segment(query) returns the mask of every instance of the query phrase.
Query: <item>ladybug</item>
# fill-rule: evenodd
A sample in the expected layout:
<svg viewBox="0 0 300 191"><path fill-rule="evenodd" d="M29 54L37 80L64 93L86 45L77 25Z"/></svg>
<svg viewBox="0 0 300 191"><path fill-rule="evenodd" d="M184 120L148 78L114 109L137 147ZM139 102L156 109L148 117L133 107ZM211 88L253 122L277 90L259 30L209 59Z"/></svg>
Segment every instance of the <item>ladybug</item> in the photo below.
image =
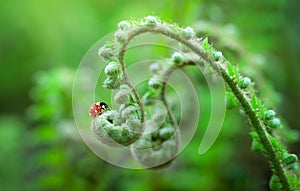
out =
<svg viewBox="0 0 300 191"><path fill-rule="evenodd" d="M97 117L95 116L100 115L106 111L110 109L109 108L107 104L103 102L98 102L94 103L90 106L89 111L89 115L92 117Z"/></svg>

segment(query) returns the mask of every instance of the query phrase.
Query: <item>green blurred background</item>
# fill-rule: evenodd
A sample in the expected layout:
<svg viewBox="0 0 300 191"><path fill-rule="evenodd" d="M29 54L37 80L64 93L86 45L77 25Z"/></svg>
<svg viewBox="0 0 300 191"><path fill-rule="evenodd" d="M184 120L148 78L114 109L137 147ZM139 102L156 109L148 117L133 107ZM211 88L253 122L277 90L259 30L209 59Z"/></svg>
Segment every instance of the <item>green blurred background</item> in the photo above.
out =
<svg viewBox="0 0 300 191"><path fill-rule="evenodd" d="M84 55L91 46L102 37L116 29L117 22L131 18L141 18L150 14L155 14L164 20L177 22L182 26L193 25L202 34L211 38L216 47L221 49L232 61L241 66L243 72L254 77L259 73L260 79L256 81L264 101L277 110L285 120L285 124L295 131L285 136L291 140L288 144L289 150L300 156L300 143L296 141L296 134L299 130L300 96L300 67L299 63L300 37L300 3L296 0L285 1L261 0L223 0L211 1L207 0L167 1L155 0L151 1L125 0L102 1L92 0L58 1L18 0L13 1L4 0L0 2L0 75L1 81L0 108L0 191L23 190L158 190L268 190L268 181L271 176L266 159L259 153L252 152L248 126L245 117L241 116L238 109L228 110L223 128L215 144L205 155L199 155L197 151L202 136L209 119L209 92L206 86L201 87L201 109L204 120L200 123L197 133L190 144L181 154L171 168L160 170L131 170L115 167L96 157L82 142L78 135L72 116L72 85L75 71ZM153 52L159 57L168 56Z"/></svg>

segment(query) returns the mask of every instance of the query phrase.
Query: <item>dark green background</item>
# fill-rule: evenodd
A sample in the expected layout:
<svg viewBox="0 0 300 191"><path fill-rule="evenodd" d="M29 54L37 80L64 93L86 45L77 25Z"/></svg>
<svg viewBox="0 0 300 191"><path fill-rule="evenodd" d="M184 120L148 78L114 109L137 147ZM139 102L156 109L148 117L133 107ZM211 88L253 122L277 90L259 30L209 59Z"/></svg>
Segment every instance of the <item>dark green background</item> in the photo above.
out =
<svg viewBox="0 0 300 191"><path fill-rule="evenodd" d="M259 67L262 75L277 93L264 97L265 102L275 99L275 109L285 120L286 125L299 132L300 92L300 53L300 19L299 15L300 5L297 0L283 1L266 0L196 1L163 1L159 0L149 1L101 1L91 0L59 1L17 0L13 1L4 0L0 2L0 70L1 87L0 102L0 190L167 190L267 190L270 173L266 160L258 153L250 151L251 140L248 134L249 130L245 117L239 115L238 108L227 112L224 126L217 141L211 150L202 156L198 155L197 150L207 122L199 123L199 130L191 143L177 159L173 168L162 170L128 170L109 165L97 157L84 146L78 136L72 117L71 97L73 76L82 58L89 48L102 37L116 29L117 22L131 18L141 18L150 14L155 14L164 20L177 22L181 26L192 25L198 21L206 21L218 26L233 25L237 30L237 38L249 55L263 55L265 59L264 65ZM209 99L208 89L203 87L202 111L210 110L205 101ZM299 155L299 142L289 143L289 150ZM205 119L209 120L209 111L203 114ZM258 86L264 86L257 82Z"/></svg>

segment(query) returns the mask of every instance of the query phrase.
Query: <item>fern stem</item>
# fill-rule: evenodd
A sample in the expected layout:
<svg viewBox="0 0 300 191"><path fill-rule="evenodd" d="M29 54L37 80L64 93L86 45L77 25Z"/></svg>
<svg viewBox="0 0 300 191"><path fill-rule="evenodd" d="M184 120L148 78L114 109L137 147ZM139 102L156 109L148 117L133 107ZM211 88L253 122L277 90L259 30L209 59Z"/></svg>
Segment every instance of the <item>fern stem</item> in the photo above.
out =
<svg viewBox="0 0 300 191"><path fill-rule="evenodd" d="M127 46L129 42L130 41L128 41L124 43L119 54L119 59L123 73L123 75L127 83L133 91L134 95L135 95L136 101L138 104L141 110L141 123L144 124L145 120L145 107L137 90L132 83L127 72L124 59L124 55L126 51Z"/></svg>
<svg viewBox="0 0 300 191"><path fill-rule="evenodd" d="M175 66L171 66L168 68L166 70L163 75L162 87L160 95L162 101L166 108L172 125L176 127L177 125L176 119L173 114L171 110L169 105L165 96L166 88L167 83L171 75L175 70L183 68L185 66L191 65L195 65L195 63L193 62L183 62L180 64Z"/></svg>

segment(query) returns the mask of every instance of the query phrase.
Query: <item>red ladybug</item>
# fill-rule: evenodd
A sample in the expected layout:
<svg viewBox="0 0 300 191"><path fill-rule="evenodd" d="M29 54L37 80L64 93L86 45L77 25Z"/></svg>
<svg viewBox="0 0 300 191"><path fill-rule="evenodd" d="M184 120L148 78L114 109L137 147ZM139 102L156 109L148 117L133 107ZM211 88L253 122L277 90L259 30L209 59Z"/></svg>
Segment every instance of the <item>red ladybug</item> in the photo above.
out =
<svg viewBox="0 0 300 191"><path fill-rule="evenodd" d="M109 108L107 104L103 102L98 102L94 103L90 106L89 111L89 115L92 117L96 117L96 116L101 114L106 111L110 109Z"/></svg>

